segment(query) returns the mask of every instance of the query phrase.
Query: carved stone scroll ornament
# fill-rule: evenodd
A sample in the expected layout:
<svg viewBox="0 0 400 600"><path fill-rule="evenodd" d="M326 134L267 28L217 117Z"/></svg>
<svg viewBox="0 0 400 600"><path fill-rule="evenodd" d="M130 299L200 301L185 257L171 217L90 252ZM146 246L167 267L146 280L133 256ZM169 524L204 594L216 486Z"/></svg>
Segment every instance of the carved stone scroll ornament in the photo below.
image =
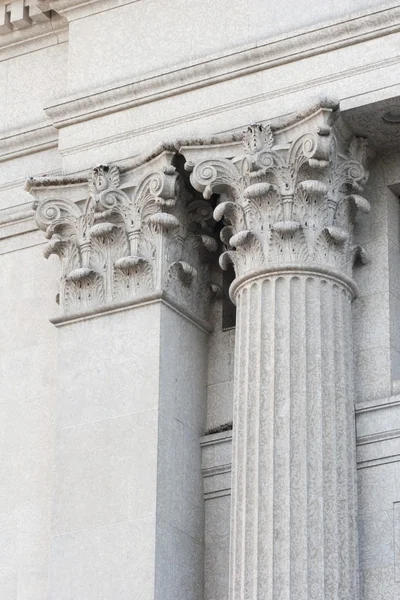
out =
<svg viewBox="0 0 400 600"><path fill-rule="evenodd" d="M353 228L356 211L369 212L369 202L360 193L369 176L365 168L366 140L354 137L346 142L334 132L332 109L323 112L323 120L314 131L300 132L292 141L281 143L281 131L275 131L269 126L251 125L244 136L242 152L232 159L206 159L195 164L187 163L186 168L191 171L191 183L208 199L213 193L220 194L221 201L214 211L214 219L223 221L225 225L221 232L221 238L227 250L220 256L220 265L225 269L229 263L233 263L237 277L242 277L263 268L292 264L329 267L351 277L353 262L358 256L363 262L367 258L364 250L353 244Z"/></svg>
<svg viewBox="0 0 400 600"><path fill-rule="evenodd" d="M170 164L141 177L136 185L122 190L118 166L101 165L93 169L88 180L89 188L86 202L76 202L66 199L49 198L35 202L36 222L50 240L44 250L45 257L57 254L61 261L60 302L63 313L68 314L93 309L97 306L119 303L145 298L155 294L166 294L203 319L206 315L207 303L211 290L208 280L208 262L210 253L215 252L217 245L211 234L212 210L208 202L194 199L185 189L174 166Z"/></svg>

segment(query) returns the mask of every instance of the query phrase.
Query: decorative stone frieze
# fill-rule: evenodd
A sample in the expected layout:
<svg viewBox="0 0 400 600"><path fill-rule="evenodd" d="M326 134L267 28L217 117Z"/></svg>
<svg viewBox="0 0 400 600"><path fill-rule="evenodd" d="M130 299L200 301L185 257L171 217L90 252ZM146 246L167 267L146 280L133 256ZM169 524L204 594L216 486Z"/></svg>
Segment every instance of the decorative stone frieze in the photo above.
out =
<svg viewBox="0 0 400 600"><path fill-rule="evenodd" d="M229 600L265 598L272 600L354 600L358 599L357 507L353 377L352 370L351 301L356 289L351 278L353 261L358 257L365 261L365 252L354 244L353 231L357 210L368 212L370 203L360 194L369 174L365 170L366 141L348 135L333 104L327 102L298 117L272 126L252 125L241 143L181 147L194 186L208 200L214 194L220 195L213 217L225 223L220 236L227 250L219 257L222 268L233 262L236 275L230 293L237 306L234 384L230 577Z"/></svg>
<svg viewBox="0 0 400 600"><path fill-rule="evenodd" d="M141 167L139 176L124 173L125 184L121 184L121 173L117 166L100 165L92 170L86 179L86 199L79 201L68 199L68 188L74 188L74 179L68 187L62 177L54 187L63 190L62 197L57 197L56 191L47 198L41 198L40 190L48 195L47 186L33 181L30 186L37 199L34 205L37 223L50 239L44 249L45 258L56 253L61 259L60 303L64 314L77 313L100 306L118 304L164 294L203 319L206 315L207 301L213 291L208 280L208 260L218 247L212 235L212 209L209 202L197 199L187 191L173 163L174 155L170 153L159 157L159 163Z"/></svg>

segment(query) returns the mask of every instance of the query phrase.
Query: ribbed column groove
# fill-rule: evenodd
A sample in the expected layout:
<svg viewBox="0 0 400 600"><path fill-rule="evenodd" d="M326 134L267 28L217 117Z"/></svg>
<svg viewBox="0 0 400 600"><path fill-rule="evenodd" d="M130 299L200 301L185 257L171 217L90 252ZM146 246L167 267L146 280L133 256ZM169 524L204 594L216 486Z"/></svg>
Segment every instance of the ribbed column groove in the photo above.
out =
<svg viewBox="0 0 400 600"><path fill-rule="evenodd" d="M237 143L213 142L209 148L192 146L182 148L192 184L207 199L218 196L213 218L224 223L220 235L224 250L218 261L224 270L232 264L236 275L229 292L237 306L231 535L230 600L357 600L357 576L355 446L350 305L356 289L351 276L354 260L368 261L366 250L356 244L353 235L357 210L367 214L371 205L361 194L368 177L366 140L352 135L340 117L337 104L325 101L296 116L268 125L252 124Z"/></svg>
<svg viewBox="0 0 400 600"><path fill-rule="evenodd" d="M237 321L234 417L234 465L232 495L232 513L231 600L355 600L357 576L355 536L351 535L355 517L354 472L354 426L351 363L350 291L347 285L319 274L304 273L265 276L241 285L236 294L238 314Z"/></svg>

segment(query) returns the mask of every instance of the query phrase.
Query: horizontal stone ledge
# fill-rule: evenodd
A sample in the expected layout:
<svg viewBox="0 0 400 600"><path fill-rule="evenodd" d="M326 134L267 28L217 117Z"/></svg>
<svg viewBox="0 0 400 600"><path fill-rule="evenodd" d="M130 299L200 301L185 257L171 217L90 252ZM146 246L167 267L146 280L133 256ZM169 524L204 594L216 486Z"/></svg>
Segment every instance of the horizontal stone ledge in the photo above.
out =
<svg viewBox="0 0 400 600"><path fill-rule="evenodd" d="M5 225L12 224L19 221L29 219L33 220L34 216L34 212L32 206L32 202L28 202L13 207L9 207L4 209L0 209L0 227ZM34 228L37 229L36 223Z"/></svg>
<svg viewBox="0 0 400 600"><path fill-rule="evenodd" d="M201 147L214 146L226 144L230 146L229 154L232 156L242 147L243 134L231 133L226 133L213 136L197 137L177 137L176 139L164 140L142 152L136 156L128 159L110 162L109 167L117 164L121 175L142 166L143 166L164 153L179 153L181 149L191 146L200 145ZM92 168L80 172L70 173L63 173L47 176L33 176L26 179L24 186L24 190L28 192L34 189L44 188L61 187L88 183L93 170Z"/></svg>
<svg viewBox="0 0 400 600"><path fill-rule="evenodd" d="M333 21L313 29L302 29L291 35L287 35L245 46L236 50L209 56L201 60L197 59L180 68L154 72L140 78L119 83L111 89L86 90L72 96L61 98L55 103L45 108L46 113L52 120L56 128L60 128L129 108L218 83L320 54L399 31L400 27L400 7L396 6L355 15L352 19Z"/></svg>
<svg viewBox="0 0 400 600"><path fill-rule="evenodd" d="M90 0L90 2L83 0L47 0L47 3L52 9L57 11L60 15L65 16L68 20L68 22L97 14L99 12L108 11L128 4L132 4L141 0Z"/></svg>
<svg viewBox="0 0 400 600"><path fill-rule="evenodd" d="M49 320L57 327L61 327L84 320L98 318L105 315L128 310L141 306L161 302L185 318L204 331L209 333L214 329L209 323L178 304L170 295L163 292L156 292L152 294L123 302L106 304L94 307L86 310L54 317Z"/></svg>
<svg viewBox="0 0 400 600"><path fill-rule="evenodd" d="M204 485L204 499L209 500L220 497L231 495L231 464L232 442L232 430L206 435L201 438L200 442L202 450L202 469Z"/></svg>
<svg viewBox="0 0 400 600"><path fill-rule="evenodd" d="M357 460L358 468L364 468L373 467L392 462L400 461L400 395L395 395L385 398L367 401L356 405Z"/></svg>
<svg viewBox="0 0 400 600"><path fill-rule="evenodd" d="M357 446L362 446L362 445L378 443L390 440L400 439L400 429L392 429L387 431L382 431L358 437L357 440Z"/></svg>
<svg viewBox="0 0 400 600"><path fill-rule="evenodd" d="M231 488L230 484L231 474L232 431L223 431L215 434L204 435L200 441L202 452L202 469L204 481L204 499L209 500L231 494ZM392 429L374 434L359 436L357 440L357 469L369 468L400 461L400 429ZM375 405L366 402L362 408L356 408L356 422L360 414L371 412L371 424L375 423L372 411L378 411L397 406L400 416L400 396L396 396L391 402L375 401ZM371 444L370 449L365 447ZM379 424L379 419L375 420Z"/></svg>
<svg viewBox="0 0 400 600"><path fill-rule="evenodd" d="M5 27L0 35L0 56L2 60L5 60L36 51L68 41L68 23L66 19L53 12L50 20L47 18L43 21L38 21L34 22L29 26L18 29L12 27L12 22L10 28ZM0 7L0 11L4 8L5 7Z"/></svg>

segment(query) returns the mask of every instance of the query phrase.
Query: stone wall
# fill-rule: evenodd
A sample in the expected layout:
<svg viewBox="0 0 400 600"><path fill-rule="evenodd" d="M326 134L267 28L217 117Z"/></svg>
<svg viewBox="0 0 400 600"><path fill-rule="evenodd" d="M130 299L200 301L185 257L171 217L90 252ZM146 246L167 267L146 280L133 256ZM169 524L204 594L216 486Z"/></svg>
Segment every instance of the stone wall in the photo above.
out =
<svg viewBox="0 0 400 600"><path fill-rule="evenodd" d="M394 3L359 0L349 2L298 2L232 1L142 0L50 0L46 2L0 1L0 396L0 597L5 600L118 600L133 594L140 579L143 600L175 598L179 588L182 600L228 600L232 432L206 433L232 421L235 329L222 330L222 299L215 294L205 323L190 326L169 307L152 320L154 343L145 334L138 351L135 319L124 312L82 322L68 339L68 325L57 329L49 320L58 315L59 271L58 257L42 258L45 239L35 222L31 195L24 186L26 178L65 178L85 175L98 164L116 164L127 174L139 155L156 156L163 141L176 148L213 136L240 135L255 121L265 124L300 111L317 98L334 96L354 133L369 137L369 181L364 193L371 203L371 213L357 217L355 239L368 253L369 263L355 268L354 277L360 292L352 304L357 437L360 600L395 600L400 594L400 458L399 217L400 170L399 147L393 127L380 118L387 106L400 103L399 61L400 9ZM134 370L149 343L153 371L152 390L135 396L137 378L124 359L124 334ZM121 354L108 375L110 359L102 328L120 331ZM188 360L159 351L176 335L171 348ZM204 482L201 490L200 447L202 453ZM76 562L77 547L86 561ZM221 285L220 274L213 275L215 286ZM185 378L193 363L198 370ZM146 410L135 405L144 399Z"/></svg>

